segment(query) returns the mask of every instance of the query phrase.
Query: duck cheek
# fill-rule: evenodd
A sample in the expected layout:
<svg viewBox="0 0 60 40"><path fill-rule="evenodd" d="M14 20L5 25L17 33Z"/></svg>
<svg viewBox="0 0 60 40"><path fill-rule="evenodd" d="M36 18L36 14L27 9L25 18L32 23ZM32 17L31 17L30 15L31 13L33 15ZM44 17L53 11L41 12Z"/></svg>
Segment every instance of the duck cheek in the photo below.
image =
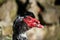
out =
<svg viewBox="0 0 60 40"><path fill-rule="evenodd" d="M24 33L20 34L19 34L17 38L19 40L27 40L27 37L25 33L23 34Z"/></svg>

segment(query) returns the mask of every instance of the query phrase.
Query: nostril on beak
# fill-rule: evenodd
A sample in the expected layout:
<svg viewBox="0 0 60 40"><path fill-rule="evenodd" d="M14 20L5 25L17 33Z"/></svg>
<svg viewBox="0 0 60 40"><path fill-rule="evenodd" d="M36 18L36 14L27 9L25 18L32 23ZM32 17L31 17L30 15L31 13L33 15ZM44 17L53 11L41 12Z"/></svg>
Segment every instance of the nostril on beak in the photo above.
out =
<svg viewBox="0 0 60 40"><path fill-rule="evenodd" d="M23 40L27 40L26 36L25 38L24 36Z"/></svg>

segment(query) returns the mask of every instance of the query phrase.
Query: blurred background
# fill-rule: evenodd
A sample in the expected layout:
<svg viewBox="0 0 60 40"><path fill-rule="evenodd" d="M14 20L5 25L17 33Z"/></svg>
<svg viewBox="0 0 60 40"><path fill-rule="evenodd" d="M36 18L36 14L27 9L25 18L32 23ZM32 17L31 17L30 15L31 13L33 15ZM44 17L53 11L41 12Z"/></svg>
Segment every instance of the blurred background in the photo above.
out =
<svg viewBox="0 0 60 40"><path fill-rule="evenodd" d="M45 10L40 14L38 18L36 14L35 15L37 19L40 19L41 20L41 24L44 25L45 28L46 30L46 36L44 37L44 40L60 40L60 0L35 0L40 3L44 7ZM13 27L13 22L14 21L17 15L17 11L18 9L17 9L18 8L15 0L0 0L0 40L12 40L12 34L13 34L12 27ZM36 6L35 4L34 6ZM37 10L36 8L35 10ZM42 16L42 18L40 16ZM42 21L42 19L44 20ZM33 11L36 12L36 11ZM45 21L43 22L43 21ZM44 23L44 22L46 22ZM24 1L24 0L23 0ZM34 2L34 1L33 1ZM33 7L32 7L33 8Z"/></svg>

